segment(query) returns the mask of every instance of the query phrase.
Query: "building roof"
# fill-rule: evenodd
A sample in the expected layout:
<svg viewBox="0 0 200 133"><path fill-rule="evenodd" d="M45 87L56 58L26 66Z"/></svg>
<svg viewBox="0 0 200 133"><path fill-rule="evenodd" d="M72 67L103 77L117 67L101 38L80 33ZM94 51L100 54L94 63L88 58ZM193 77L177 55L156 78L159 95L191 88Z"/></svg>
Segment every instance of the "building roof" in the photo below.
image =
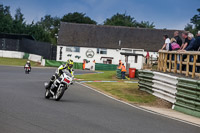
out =
<svg viewBox="0 0 200 133"><path fill-rule="evenodd" d="M20 39L20 41L23 37L24 38L32 40L35 40L33 36L25 34L19 34L5 33L0 33L0 38L4 38L15 39Z"/></svg>
<svg viewBox="0 0 200 133"><path fill-rule="evenodd" d="M166 34L170 37L173 37L173 34L175 30L169 30L153 29L141 28L137 28L118 26L105 26L99 25L83 24L69 23L65 22L61 22L60 29L58 35L58 45L73 46L85 47L104 48L116 49L125 48L143 49L147 51L158 51L162 46L164 44L163 35Z"/></svg>

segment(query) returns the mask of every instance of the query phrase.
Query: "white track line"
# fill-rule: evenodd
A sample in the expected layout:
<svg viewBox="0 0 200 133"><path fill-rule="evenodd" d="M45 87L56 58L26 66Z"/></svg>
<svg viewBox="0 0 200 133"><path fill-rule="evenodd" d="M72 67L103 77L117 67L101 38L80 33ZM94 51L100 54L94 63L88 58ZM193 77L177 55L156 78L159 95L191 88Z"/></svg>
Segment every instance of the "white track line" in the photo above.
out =
<svg viewBox="0 0 200 133"><path fill-rule="evenodd" d="M114 100L125 104L137 109L147 112L161 116L175 120L188 124L195 126L200 127L200 125L195 123L190 122L176 118L166 115L159 113L146 109L143 108L135 105L133 105L124 101L117 99L111 96L104 93L93 88L81 83L77 82L76 83L90 89L103 95Z"/></svg>

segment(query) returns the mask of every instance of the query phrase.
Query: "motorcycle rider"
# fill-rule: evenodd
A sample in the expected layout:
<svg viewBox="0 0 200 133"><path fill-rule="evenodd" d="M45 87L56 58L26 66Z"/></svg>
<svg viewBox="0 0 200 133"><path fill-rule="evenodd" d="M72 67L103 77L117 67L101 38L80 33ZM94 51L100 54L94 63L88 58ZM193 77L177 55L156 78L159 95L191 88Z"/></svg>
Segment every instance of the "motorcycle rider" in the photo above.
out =
<svg viewBox="0 0 200 133"><path fill-rule="evenodd" d="M73 71L73 64L74 64L73 60L69 59L70 60L67 60L66 64L63 64L56 70L55 74L51 77L50 81L46 87L46 89L50 89L51 86L56 79L60 77L60 76L63 72L64 69L68 70L71 74L73 76L74 76L73 73L74 69Z"/></svg>
<svg viewBox="0 0 200 133"><path fill-rule="evenodd" d="M30 69L31 72L31 66L30 61L27 61L25 65L24 64L24 69L28 66Z"/></svg>

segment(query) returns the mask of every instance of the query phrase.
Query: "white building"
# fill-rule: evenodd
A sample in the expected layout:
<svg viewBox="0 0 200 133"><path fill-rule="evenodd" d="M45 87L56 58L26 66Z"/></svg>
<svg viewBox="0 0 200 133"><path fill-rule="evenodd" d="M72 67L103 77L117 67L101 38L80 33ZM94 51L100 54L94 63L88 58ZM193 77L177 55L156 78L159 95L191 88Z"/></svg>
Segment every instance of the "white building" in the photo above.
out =
<svg viewBox="0 0 200 133"><path fill-rule="evenodd" d="M123 63L127 62L131 68L141 69L145 60L144 58L148 52L145 51L149 51L151 57L151 54L155 59L157 56L157 52L161 47L163 43L162 36L165 34L172 35L174 31L168 30L145 29L137 28L122 27L106 26L100 26L85 24L79 24L67 23L61 22L60 30L58 34L57 61L65 61L71 59L77 62L82 63L84 59L91 61L86 64L86 68L90 68L93 64L94 59L98 63L110 64L114 64L118 65L120 59ZM129 53L128 61L123 53Z"/></svg>

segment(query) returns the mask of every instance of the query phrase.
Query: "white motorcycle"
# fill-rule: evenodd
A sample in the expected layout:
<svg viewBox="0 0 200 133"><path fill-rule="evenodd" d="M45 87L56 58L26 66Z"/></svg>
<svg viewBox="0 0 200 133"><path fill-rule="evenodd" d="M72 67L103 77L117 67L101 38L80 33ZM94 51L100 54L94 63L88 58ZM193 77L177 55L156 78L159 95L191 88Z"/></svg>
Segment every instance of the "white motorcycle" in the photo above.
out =
<svg viewBox="0 0 200 133"><path fill-rule="evenodd" d="M73 77L69 71L65 70L63 70L63 74L61 74L61 76L55 80L51 86L50 85L50 89L46 89L45 96L46 99L49 99L51 97L57 101L59 101L62 97L66 89L67 90L69 87L69 85L73 84ZM48 84L49 83L45 82L45 89L46 87Z"/></svg>

